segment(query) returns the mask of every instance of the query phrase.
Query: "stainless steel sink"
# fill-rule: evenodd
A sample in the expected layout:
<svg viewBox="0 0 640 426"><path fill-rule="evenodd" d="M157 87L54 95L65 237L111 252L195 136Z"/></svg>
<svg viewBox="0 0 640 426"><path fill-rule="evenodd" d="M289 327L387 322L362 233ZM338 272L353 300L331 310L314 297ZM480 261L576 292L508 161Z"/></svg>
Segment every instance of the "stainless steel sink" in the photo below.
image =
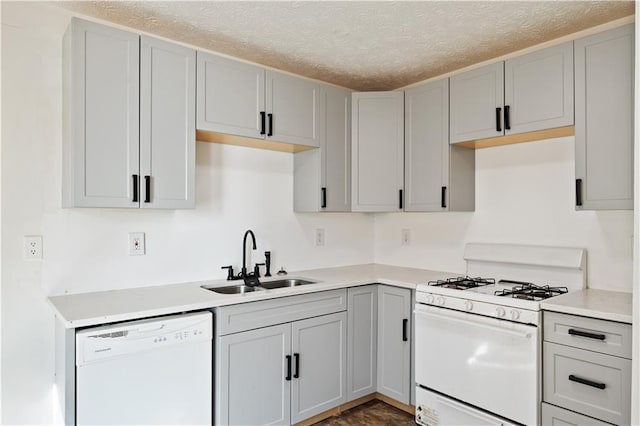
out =
<svg viewBox="0 0 640 426"><path fill-rule="evenodd" d="M266 289L273 289L289 287L294 287L304 285L317 283L315 281L311 281L302 279L290 278L292 279L283 279L271 281L263 282L261 283L261 287L264 287Z"/></svg>
<svg viewBox="0 0 640 426"><path fill-rule="evenodd" d="M258 287L254 287L243 285L232 285L234 286L229 286L213 288L209 287L202 287L211 291L222 294L243 294L256 291L261 291L265 289Z"/></svg>

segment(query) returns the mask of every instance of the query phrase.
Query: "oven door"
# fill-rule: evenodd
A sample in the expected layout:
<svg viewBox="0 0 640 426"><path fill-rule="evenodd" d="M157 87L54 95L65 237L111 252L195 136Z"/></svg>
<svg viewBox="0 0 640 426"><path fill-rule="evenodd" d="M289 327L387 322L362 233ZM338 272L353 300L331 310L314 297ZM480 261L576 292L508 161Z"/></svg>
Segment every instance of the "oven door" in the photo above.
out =
<svg viewBox="0 0 640 426"><path fill-rule="evenodd" d="M539 354L540 342L538 327L426 305L416 304L415 311L415 382L420 385L514 421L529 425L539 424Z"/></svg>

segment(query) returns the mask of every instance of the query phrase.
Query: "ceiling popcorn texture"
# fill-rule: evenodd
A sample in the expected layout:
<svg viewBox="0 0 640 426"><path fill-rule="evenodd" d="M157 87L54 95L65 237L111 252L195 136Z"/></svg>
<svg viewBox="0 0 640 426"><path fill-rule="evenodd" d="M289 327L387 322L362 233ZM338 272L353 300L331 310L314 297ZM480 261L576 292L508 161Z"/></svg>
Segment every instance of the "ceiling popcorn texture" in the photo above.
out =
<svg viewBox="0 0 640 426"><path fill-rule="evenodd" d="M263 2L222 1L58 1L50 3L73 11L264 65L361 91L391 90L626 16L634 14L634 1L371 1L351 2L333 1Z"/></svg>

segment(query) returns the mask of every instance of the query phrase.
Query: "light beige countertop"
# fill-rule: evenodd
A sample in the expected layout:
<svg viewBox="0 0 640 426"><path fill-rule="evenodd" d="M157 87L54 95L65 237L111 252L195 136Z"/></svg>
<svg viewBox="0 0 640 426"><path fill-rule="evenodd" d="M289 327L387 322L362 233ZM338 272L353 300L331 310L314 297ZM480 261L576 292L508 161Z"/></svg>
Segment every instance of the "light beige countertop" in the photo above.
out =
<svg viewBox="0 0 640 426"><path fill-rule="evenodd" d="M220 294L200 287L202 286L219 287L242 283L242 281L232 281L220 280L193 282L107 291L56 296L49 297L49 302L59 319L66 328L75 328L168 314L205 309L248 302L355 286L364 284L379 283L412 289L419 283L461 275L458 273L444 272L376 264L359 265L292 272L285 277L274 276L260 281L265 281L284 278L305 278L318 283L296 287L259 291L243 294L230 295Z"/></svg>
<svg viewBox="0 0 640 426"><path fill-rule="evenodd" d="M578 315L619 322L628 323L632 323L632 293L621 292L593 289L586 289L579 292L574 292L555 297L545 302L541 302L541 308L545 310L563 313Z"/></svg>

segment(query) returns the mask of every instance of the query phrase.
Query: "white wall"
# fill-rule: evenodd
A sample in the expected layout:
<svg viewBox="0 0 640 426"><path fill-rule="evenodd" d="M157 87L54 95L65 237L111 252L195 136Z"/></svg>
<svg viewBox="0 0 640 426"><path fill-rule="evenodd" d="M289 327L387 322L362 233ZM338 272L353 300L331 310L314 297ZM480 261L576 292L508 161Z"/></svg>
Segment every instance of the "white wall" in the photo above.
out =
<svg viewBox="0 0 640 426"><path fill-rule="evenodd" d="M61 209L61 40L71 15L64 10L34 3L2 3L2 230L3 265L1 294L2 316L2 424L51 424L53 417L53 314L46 302L47 295L114 289L226 277L220 266L228 264L240 265L242 236L246 228L255 230L258 248L251 262L262 261L265 249L273 252L273 268L284 266L289 270L373 262L373 216L361 214L296 214L292 213L293 159L291 154L204 143L197 143L197 205L195 210L179 211ZM23 261L22 256L22 235L43 235L44 257L43 261ZM147 256L129 257L127 249L128 232L146 231ZM314 247L313 237L316 227L325 228L325 247Z"/></svg>
<svg viewBox="0 0 640 426"><path fill-rule="evenodd" d="M574 142L573 137L476 150L476 209L474 213L377 214L375 218L375 262L458 272L465 272L465 265L462 258L465 242L496 242L585 247L587 251L588 287L625 291L632 291L633 212L627 211L574 211ZM409 246L401 246L401 231L404 227L411 230L411 242Z"/></svg>

